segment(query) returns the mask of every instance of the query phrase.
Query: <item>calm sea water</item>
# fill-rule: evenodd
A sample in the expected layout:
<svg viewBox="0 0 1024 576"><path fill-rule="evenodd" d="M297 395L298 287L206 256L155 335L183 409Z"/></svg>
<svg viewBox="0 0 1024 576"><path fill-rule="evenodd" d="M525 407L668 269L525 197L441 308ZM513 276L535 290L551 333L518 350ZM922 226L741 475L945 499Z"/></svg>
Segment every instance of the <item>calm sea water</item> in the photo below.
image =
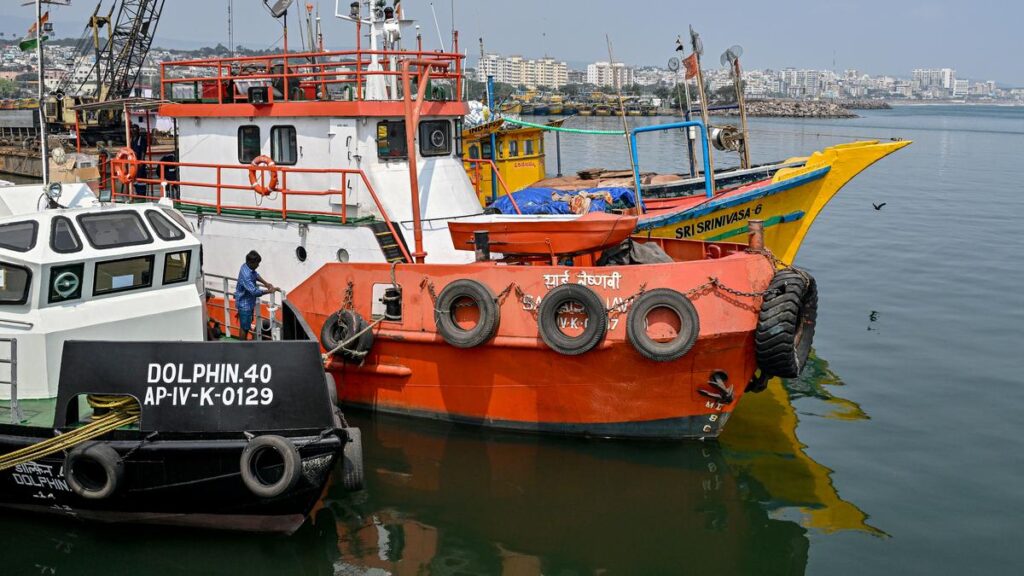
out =
<svg viewBox="0 0 1024 576"><path fill-rule="evenodd" d="M795 156L852 138L912 138L914 144L869 169L839 194L814 226L796 262L817 276L821 297L815 361L799 381L773 381L767 393L746 396L719 443L656 444L566 440L497 434L416 421L349 414L364 431L368 490L351 496L335 489L313 521L289 539L141 528L111 528L61 523L4 513L0 520L0 574L552 574L913 574L1020 573L1024 568L1020 547L1024 533L1024 351L1024 265L1022 261L1024 108L905 107L848 120L752 120L752 154L756 162ZM628 166L624 143L614 137L562 138L563 170ZM641 148L644 170L682 170L679 134L645 135ZM616 128L618 119L573 119L575 127ZM547 143L553 169L554 140Z"/></svg>

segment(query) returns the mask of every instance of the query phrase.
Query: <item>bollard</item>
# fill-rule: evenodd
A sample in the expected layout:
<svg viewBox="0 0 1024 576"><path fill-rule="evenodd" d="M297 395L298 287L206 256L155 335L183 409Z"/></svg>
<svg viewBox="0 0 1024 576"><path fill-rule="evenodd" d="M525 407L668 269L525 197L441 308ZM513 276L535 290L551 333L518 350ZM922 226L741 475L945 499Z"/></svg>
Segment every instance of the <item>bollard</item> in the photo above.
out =
<svg viewBox="0 0 1024 576"><path fill-rule="evenodd" d="M481 262L490 260L489 232L485 230L474 231L474 245L476 261Z"/></svg>
<svg viewBox="0 0 1024 576"><path fill-rule="evenodd" d="M764 233L763 220L757 219L748 220L748 228L749 232L748 245L750 251L764 251Z"/></svg>

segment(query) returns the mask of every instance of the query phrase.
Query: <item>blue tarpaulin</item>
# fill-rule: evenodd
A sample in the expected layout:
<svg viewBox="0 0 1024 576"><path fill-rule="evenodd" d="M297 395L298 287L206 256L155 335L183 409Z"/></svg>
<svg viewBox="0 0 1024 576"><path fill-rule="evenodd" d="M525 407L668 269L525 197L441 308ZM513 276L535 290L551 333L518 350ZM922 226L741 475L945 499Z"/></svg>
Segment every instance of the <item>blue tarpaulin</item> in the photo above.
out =
<svg viewBox="0 0 1024 576"><path fill-rule="evenodd" d="M611 195L614 204L623 204L629 207L635 207L634 193L631 189L623 187L603 187L569 191L559 190L551 188L532 187L511 193L523 214L572 214L568 202L553 200L552 195L572 196L581 193L599 193L606 192ZM502 196L491 205L504 214L516 214L515 208L508 196ZM603 212L609 210L609 205L603 199L594 198L590 206L590 212Z"/></svg>

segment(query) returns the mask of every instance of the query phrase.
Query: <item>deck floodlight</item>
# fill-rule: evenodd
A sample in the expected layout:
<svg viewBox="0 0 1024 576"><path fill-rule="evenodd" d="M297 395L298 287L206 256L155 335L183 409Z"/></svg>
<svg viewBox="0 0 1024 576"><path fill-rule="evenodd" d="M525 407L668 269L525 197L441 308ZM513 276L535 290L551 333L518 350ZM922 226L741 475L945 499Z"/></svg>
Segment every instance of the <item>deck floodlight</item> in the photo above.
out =
<svg viewBox="0 0 1024 576"><path fill-rule="evenodd" d="M350 8L350 16L354 19L358 19L360 11L360 6L358 1L351 3Z"/></svg>
<svg viewBox="0 0 1024 576"><path fill-rule="evenodd" d="M274 18L280 18L285 15L292 4L293 4L294 0L277 0L270 8L271 13Z"/></svg>
<svg viewBox="0 0 1024 576"><path fill-rule="evenodd" d="M47 197L52 201L56 201L61 197L62 193L62 187L61 183L57 182L52 182L45 187L45 192Z"/></svg>

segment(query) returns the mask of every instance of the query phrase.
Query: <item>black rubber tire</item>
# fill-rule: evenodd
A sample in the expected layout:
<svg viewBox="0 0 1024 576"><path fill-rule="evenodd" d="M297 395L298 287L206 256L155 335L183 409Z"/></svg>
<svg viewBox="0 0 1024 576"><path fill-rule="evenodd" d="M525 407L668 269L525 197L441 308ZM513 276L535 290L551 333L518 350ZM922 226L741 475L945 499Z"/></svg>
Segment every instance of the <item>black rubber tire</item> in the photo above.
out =
<svg viewBox="0 0 1024 576"><path fill-rule="evenodd" d="M291 490L295 486L302 474L302 463L297 447L289 440L283 437L275 435L263 435L251 439L241 454L240 463L241 477L247 489L260 498L269 499L277 497ZM280 478L273 482L266 482L261 476L258 468L260 456L269 450L275 451L281 459L282 472Z"/></svg>
<svg viewBox="0 0 1024 576"><path fill-rule="evenodd" d="M578 284L563 284L551 290L542 299L538 313L538 328L542 339L551 349L564 355L578 355L588 352L600 344L606 336L608 327L608 316L600 297L590 289ZM579 336L571 337L562 332L559 325L559 312L563 306L570 302L576 302L582 305L587 318L586 325Z"/></svg>
<svg viewBox="0 0 1024 576"><path fill-rule="evenodd" d="M349 491L358 491L364 489L364 473L363 454L361 436L361 430L358 428L351 427L344 429L348 438L343 450L343 466L342 483L344 488Z"/></svg>
<svg viewBox="0 0 1024 576"><path fill-rule="evenodd" d="M369 326L361 315L351 309L337 311L328 317L321 328L320 337L322 345L326 351L332 350L355 334ZM368 330L360 335L355 341L347 346L345 350L336 352L334 356L339 356L346 361L358 363L362 362L366 353L372 349L374 339L373 330Z"/></svg>
<svg viewBox="0 0 1024 576"><path fill-rule="evenodd" d="M815 279L806 272L789 269L776 272L768 289L769 293L763 301L755 334L755 348L758 367L767 375L788 378L797 378L806 364L812 346L817 314L818 297Z"/></svg>
<svg viewBox="0 0 1024 576"><path fill-rule="evenodd" d="M325 371L324 375L325 379L325 386L327 390L329 401L332 406L338 406L339 402L336 383L331 373Z"/></svg>
<svg viewBox="0 0 1024 576"><path fill-rule="evenodd" d="M82 498L89 500L102 500L110 497L116 493L122 483L124 472L124 461L113 448L106 444L97 442L86 442L73 448L66 456L64 470L65 478L69 486L74 493ZM101 482L96 482L94 477L87 479L81 469L82 464L88 464L99 468L93 469L101 471L103 478Z"/></svg>
<svg viewBox="0 0 1024 576"><path fill-rule="evenodd" d="M634 348L647 359L659 362L666 362L676 360L690 351L696 342L699 334L699 316L693 304L685 297L674 289L660 288L642 294L630 306L626 324L627 336ZM680 320L680 331L676 338L669 342L657 342L648 335L646 323L648 314L656 308L666 308L676 314Z"/></svg>
<svg viewBox="0 0 1024 576"><path fill-rule="evenodd" d="M438 296L434 314L437 331L448 344L460 348L470 348L478 346L493 338L497 331L500 320L500 313L494 294L486 285L472 279L459 279L447 285ZM475 326L468 330L464 329L455 322L453 306L461 299L473 300L479 311L479 318Z"/></svg>

